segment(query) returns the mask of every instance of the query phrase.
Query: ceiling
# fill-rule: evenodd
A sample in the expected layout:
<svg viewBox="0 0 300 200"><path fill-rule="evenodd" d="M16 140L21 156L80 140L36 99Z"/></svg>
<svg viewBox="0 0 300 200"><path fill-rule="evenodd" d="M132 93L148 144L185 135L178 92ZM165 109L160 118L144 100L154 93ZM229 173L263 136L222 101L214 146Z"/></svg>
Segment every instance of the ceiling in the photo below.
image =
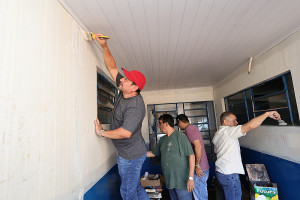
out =
<svg viewBox="0 0 300 200"><path fill-rule="evenodd" d="M153 90L212 86L248 62L250 57L260 55L299 29L300 25L300 0L294 0L162 0L59 0L69 13L74 17L84 30L96 33L102 33L111 37L108 43L119 69L123 67L129 70L139 70L145 74L147 82L144 90Z"/></svg>

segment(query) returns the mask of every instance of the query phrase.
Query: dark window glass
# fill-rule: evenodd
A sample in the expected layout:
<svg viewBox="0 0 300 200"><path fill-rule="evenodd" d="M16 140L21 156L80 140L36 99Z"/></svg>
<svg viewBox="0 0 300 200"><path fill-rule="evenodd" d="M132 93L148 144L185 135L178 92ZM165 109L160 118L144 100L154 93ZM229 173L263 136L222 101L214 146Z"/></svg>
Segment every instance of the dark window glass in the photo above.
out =
<svg viewBox="0 0 300 200"><path fill-rule="evenodd" d="M258 116L266 111L271 110L277 110L280 114L282 119L289 125L299 125L299 118L297 106L295 98L292 80L291 74L287 73L274 79L253 87L252 89L253 93L253 102L255 115ZM279 124L273 120L268 118L262 123L265 125L272 125Z"/></svg>
<svg viewBox="0 0 300 200"><path fill-rule="evenodd" d="M252 102L250 89L247 89L246 91L245 89L246 101L248 112L249 120L253 118L254 118L253 107Z"/></svg>
<svg viewBox="0 0 300 200"><path fill-rule="evenodd" d="M246 108L244 92L240 92L225 99L226 105L226 107L227 111L231 112L235 114L239 123L239 124L243 124L247 122L248 120L247 110Z"/></svg>
<svg viewBox="0 0 300 200"><path fill-rule="evenodd" d="M281 92L284 91L284 85L283 81L281 77L274 79L261 84L256 86L252 88L253 92L253 97L256 98L270 94L275 93Z"/></svg>
<svg viewBox="0 0 300 200"><path fill-rule="evenodd" d="M110 124L111 122L112 113L112 109L108 109L104 107L101 106L101 104L98 108L98 118L101 123L106 124Z"/></svg>
<svg viewBox="0 0 300 200"><path fill-rule="evenodd" d="M105 77L98 73L97 76L97 94L98 114L98 118L100 122L104 124L108 124L111 123L111 119L113 110L114 108L114 104L116 97L117 91L115 86L108 81Z"/></svg>
<svg viewBox="0 0 300 200"><path fill-rule="evenodd" d="M278 94L266 97L253 100L254 108L255 111L267 110L279 108L288 108L286 96L284 91L283 93Z"/></svg>
<svg viewBox="0 0 300 200"><path fill-rule="evenodd" d="M207 108L208 114L207 112L209 123L209 128L212 136L213 134L214 136L214 132L212 132L217 130L215 118L214 104L213 101L208 101L210 102L206 102L207 106Z"/></svg>
<svg viewBox="0 0 300 200"><path fill-rule="evenodd" d="M300 124L298 110L295 95L292 79L292 78L291 74L287 74L285 77L287 87L290 103L290 111L291 109L294 125L298 125L299 126Z"/></svg>

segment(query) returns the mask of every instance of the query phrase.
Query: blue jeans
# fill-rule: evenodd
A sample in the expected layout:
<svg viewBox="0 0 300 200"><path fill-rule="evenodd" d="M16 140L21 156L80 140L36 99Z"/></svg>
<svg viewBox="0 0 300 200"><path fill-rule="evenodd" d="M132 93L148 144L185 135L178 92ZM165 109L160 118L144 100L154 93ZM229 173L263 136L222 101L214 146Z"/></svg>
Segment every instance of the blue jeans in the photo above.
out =
<svg viewBox="0 0 300 200"><path fill-rule="evenodd" d="M141 185L140 180L140 172L143 164L146 158L146 154L144 154L144 155L136 159L132 160L127 160L119 156L118 157L117 159L118 167L119 174L121 178L121 183L120 192L123 200L149 200L149 198L145 190Z"/></svg>
<svg viewBox="0 0 300 200"><path fill-rule="evenodd" d="M207 171L204 171L204 175L201 178L199 177L195 174L194 175L195 187L193 191L193 195L195 200L208 200L207 182L209 175L209 170L205 170Z"/></svg>
<svg viewBox="0 0 300 200"><path fill-rule="evenodd" d="M188 190L179 189L173 188L175 189L168 189L169 191L169 195L170 193L171 200L192 200L192 192L188 192Z"/></svg>
<svg viewBox="0 0 300 200"><path fill-rule="evenodd" d="M221 173L217 172L216 171L216 176L221 185L222 185L226 200L241 200L242 195L240 179L239 180L239 175L235 173L233 174L225 175Z"/></svg>

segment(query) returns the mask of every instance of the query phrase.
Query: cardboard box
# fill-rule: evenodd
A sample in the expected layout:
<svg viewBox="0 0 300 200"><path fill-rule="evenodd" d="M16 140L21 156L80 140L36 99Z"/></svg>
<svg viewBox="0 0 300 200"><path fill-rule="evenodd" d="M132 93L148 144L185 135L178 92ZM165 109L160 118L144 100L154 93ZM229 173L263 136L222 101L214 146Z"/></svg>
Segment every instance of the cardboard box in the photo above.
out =
<svg viewBox="0 0 300 200"><path fill-rule="evenodd" d="M277 184L275 183L271 183L265 167L263 164L246 164L246 171L247 171L250 184L250 190L251 200L278 200L278 195Z"/></svg>
<svg viewBox="0 0 300 200"><path fill-rule="evenodd" d="M159 178L157 179L152 179L157 175L153 174L149 174L145 180L143 180L144 178L144 176L142 176L140 181L142 186L143 187L144 187L150 199L161 199L162 197L162 186L163 176L159 175Z"/></svg>
<svg viewBox="0 0 300 200"><path fill-rule="evenodd" d="M161 175L158 179L154 180L153 181L153 176L154 178L155 174L149 174L146 180L142 180L143 176L142 177L140 181L142 186L143 187L150 186L156 189L161 189L162 187L162 177Z"/></svg>

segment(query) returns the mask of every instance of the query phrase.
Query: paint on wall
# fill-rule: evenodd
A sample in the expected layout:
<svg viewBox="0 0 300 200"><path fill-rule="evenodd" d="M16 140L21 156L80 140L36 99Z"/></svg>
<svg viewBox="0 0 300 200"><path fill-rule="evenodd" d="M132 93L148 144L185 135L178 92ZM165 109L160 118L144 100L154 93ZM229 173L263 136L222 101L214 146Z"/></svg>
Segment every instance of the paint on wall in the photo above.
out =
<svg viewBox="0 0 300 200"><path fill-rule="evenodd" d="M82 199L84 193L104 175L116 162L116 152L110 140L97 137L94 131L93 121L97 115L96 76L97 66L103 66L103 59L100 55L100 49L92 43L84 40L83 31L77 23L57 1L37 0L20 1L19 0L0 1L0 23L2 27L0 41L1 45L0 52L0 156L1 160L0 171L0 199L29 199L34 200L45 199Z"/></svg>

